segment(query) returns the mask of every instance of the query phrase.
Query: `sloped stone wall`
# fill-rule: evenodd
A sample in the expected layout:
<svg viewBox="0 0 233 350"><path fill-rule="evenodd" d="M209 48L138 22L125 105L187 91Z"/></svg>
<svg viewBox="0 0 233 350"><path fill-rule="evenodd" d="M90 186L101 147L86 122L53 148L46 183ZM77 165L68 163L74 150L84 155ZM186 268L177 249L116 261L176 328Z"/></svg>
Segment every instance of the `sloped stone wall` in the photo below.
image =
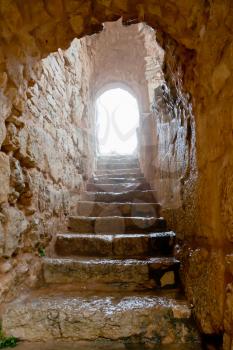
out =
<svg viewBox="0 0 233 350"><path fill-rule="evenodd" d="M85 39L79 40L75 39L68 50L64 51L59 49L57 53L51 54L38 65L30 67L35 75L34 81L30 81L25 92L25 102L17 95L17 105L10 106L5 121L5 130L0 153L1 175L0 206L0 254L0 270L3 278L2 282L3 288L0 292L4 296L16 292L16 288L25 278L28 285L35 283L37 270L40 266L39 252L43 252L55 232L66 227L66 215L73 212L80 194L84 187L84 183L91 171L92 158L91 141L91 124L89 118L89 79L91 68ZM26 84L22 69L20 73L18 66L12 59L7 64L8 71L4 74L7 80L19 82L19 90ZM10 87L5 94L9 94ZM20 106L23 101L25 106Z"/></svg>

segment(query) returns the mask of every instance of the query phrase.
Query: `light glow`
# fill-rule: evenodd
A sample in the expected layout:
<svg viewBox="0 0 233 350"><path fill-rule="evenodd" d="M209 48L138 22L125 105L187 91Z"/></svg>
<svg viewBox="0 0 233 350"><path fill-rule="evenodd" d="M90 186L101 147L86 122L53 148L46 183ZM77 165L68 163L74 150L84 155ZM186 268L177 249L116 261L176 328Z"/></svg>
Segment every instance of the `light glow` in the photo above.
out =
<svg viewBox="0 0 233 350"><path fill-rule="evenodd" d="M99 154L133 154L137 148L137 137L136 130L139 125L139 111L137 101L129 92L120 88L116 88L105 91L97 100L96 103L97 140Z"/></svg>

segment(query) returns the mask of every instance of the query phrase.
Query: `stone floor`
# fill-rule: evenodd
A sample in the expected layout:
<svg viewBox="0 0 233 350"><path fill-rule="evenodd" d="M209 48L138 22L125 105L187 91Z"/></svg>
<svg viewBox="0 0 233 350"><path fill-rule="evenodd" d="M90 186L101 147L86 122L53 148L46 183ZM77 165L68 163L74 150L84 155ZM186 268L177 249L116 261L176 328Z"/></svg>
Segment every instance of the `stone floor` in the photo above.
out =
<svg viewBox="0 0 233 350"><path fill-rule="evenodd" d="M142 344L133 344L113 343L104 344L102 343L97 344L82 342L59 342L33 343L21 342L16 348L16 350L201 350L202 348L199 343L187 344L157 345L150 344L146 345Z"/></svg>

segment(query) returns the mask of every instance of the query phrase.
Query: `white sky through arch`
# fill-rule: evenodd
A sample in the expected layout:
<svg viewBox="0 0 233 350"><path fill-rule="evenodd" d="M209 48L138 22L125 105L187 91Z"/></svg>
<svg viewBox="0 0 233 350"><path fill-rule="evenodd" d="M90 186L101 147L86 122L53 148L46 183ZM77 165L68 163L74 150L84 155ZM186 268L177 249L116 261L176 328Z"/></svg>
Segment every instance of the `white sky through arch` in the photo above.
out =
<svg viewBox="0 0 233 350"><path fill-rule="evenodd" d="M96 101L97 125L97 133L98 149L100 154L131 154L137 149L137 139L136 130L139 125L139 112L137 100L128 92L120 88L116 88L105 91Z"/></svg>

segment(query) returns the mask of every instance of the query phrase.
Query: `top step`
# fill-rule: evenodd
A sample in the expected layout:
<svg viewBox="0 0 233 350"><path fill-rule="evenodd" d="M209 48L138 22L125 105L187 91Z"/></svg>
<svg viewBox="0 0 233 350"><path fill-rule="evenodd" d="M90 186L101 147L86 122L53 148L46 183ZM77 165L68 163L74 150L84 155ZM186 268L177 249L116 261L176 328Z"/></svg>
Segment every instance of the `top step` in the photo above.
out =
<svg viewBox="0 0 233 350"><path fill-rule="evenodd" d="M138 163L136 162L102 162L98 162L97 165L97 170L106 170L129 169L139 169Z"/></svg>
<svg viewBox="0 0 233 350"><path fill-rule="evenodd" d="M124 183L129 183L129 182L133 183L138 182L145 181L145 178L142 176L135 174L133 177L132 174L122 174L112 175L106 174L108 175L96 175L89 179L89 183L100 183L105 184Z"/></svg>
<svg viewBox="0 0 233 350"><path fill-rule="evenodd" d="M106 155L104 156L98 156L97 158L97 162L98 160L103 161L117 161L115 162L120 161L118 162L125 161L138 161L138 157L137 156L127 155Z"/></svg>
<svg viewBox="0 0 233 350"><path fill-rule="evenodd" d="M115 169L98 169L95 171L95 175L110 175L113 177L115 177L117 174L118 176L120 175L121 177L127 175L133 177L137 176L142 177L143 175L141 172L140 168L128 168L120 169L119 167Z"/></svg>
<svg viewBox="0 0 233 350"><path fill-rule="evenodd" d="M107 159L103 158L97 158L97 167L104 165L118 164L118 165L122 164L126 164L130 167L131 166L138 166L139 164L138 159L134 158L114 158L116 159L112 158Z"/></svg>

